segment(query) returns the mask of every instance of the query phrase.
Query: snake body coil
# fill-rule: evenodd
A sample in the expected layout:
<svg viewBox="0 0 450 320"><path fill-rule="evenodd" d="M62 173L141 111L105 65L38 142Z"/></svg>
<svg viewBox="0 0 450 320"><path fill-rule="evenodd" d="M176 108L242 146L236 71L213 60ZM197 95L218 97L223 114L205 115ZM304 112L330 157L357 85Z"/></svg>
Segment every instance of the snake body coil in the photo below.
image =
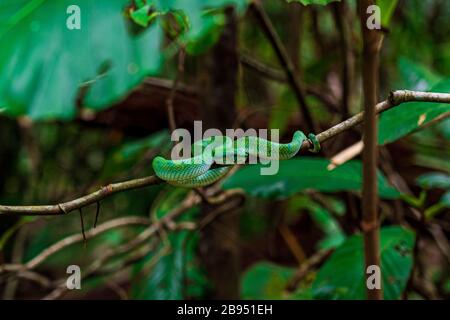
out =
<svg viewBox="0 0 450 320"><path fill-rule="evenodd" d="M257 157L272 160L283 160L291 158L298 153L304 141L308 139L314 147L311 151L316 152L320 151L320 146L314 135L310 134L307 139L304 133L296 130L290 143L282 144L274 142L261 138L253 136L245 136L234 141L230 137L222 136L216 136L211 138L207 138L196 142L192 145L192 150L194 154L200 154L187 159L173 160L168 160L159 156L154 159L152 165L156 175L160 178L175 186L191 188L206 186L218 180L226 175L232 167L231 164L243 163L251 157ZM214 164L221 165L221 167L211 168Z"/></svg>

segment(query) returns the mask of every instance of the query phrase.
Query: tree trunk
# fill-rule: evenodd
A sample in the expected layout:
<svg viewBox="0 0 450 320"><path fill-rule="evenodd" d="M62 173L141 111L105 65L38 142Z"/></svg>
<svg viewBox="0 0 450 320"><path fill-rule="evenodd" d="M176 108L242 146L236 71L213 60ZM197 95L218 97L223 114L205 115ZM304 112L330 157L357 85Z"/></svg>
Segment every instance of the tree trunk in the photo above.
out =
<svg viewBox="0 0 450 320"><path fill-rule="evenodd" d="M221 130L225 134L225 128L233 128L233 122L235 118L235 98L237 86L238 63L237 44L237 20L233 9L229 7L226 11L227 21L220 39L205 59L200 84L200 92L202 92L202 110L203 130L214 128ZM213 291L209 297L215 299L236 299L239 295L239 275L240 271L238 239L239 235L238 230L239 222L237 213L229 211L221 214L215 219L203 230L200 248L201 257L213 286ZM218 207L204 203L202 207L202 215L206 216Z"/></svg>

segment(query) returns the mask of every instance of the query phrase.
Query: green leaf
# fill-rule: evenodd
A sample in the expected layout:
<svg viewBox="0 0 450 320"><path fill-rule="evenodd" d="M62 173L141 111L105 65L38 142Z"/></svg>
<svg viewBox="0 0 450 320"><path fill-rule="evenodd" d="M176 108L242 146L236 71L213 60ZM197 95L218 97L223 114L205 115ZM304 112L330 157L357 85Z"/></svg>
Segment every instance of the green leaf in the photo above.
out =
<svg viewBox="0 0 450 320"><path fill-rule="evenodd" d="M285 289L289 281L295 273L295 268L292 268L280 266L273 263L264 261L255 264L248 269L243 275L241 281L241 299L287 299L289 296Z"/></svg>
<svg viewBox="0 0 450 320"><path fill-rule="evenodd" d="M429 90L438 83L444 79L439 75L434 72L428 67L403 57L400 57L398 64L399 73L402 79L403 85L402 87L406 89L422 91Z"/></svg>
<svg viewBox="0 0 450 320"><path fill-rule="evenodd" d="M316 299L366 299L366 276L364 270L364 259L363 238L360 233L349 238L344 244L338 248L320 269L313 284L313 294ZM396 226L381 228L380 252L381 258L382 287L385 299L391 300L398 299L405 288L412 268L412 252L414 244L415 235L412 231Z"/></svg>
<svg viewBox="0 0 450 320"><path fill-rule="evenodd" d="M356 191L360 191L362 184L362 166L360 161L355 160L349 162L330 171L326 168L330 163L328 159L320 158L303 157L296 159L284 160L279 162L279 170L277 174L273 175L261 175L260 170L263 166L261 165L249 165L242 168L226 180L223 185L224 189L242 188L247 193L256 197L284 199L304 190L309 189L325 192ZM395 189L389 185L385 177L379 172L378 177L379 192L381 197L388 199L398 198L401 194Z"/></svg>
<svg viewBox="0 0 450 320"><path fill-rule="evenodd" d="M134 299L140 299L159 300L176 299L181 299L191 297L201 298L208 284L203 271L200 267L196 257L198 245L198 234L193 234L192 231L179 231L174 233L169 233L167 238L163 238L162 242L158 250L150 252L143 262L137 264L134 269L131 292ZM156 200L151 212L153 219L159 219L168 213L180 203L188 191L187 189L177 188L169 186ZM183 214L179 221L193 221L199 212L198 208L194 207ZM149 267L152 262L155 263L153 268Z"/></svg>
<svg viewBox="0 0 450 320"><path fill-rule="evenodd" d="M426 102L408 102L395 107L382 113L380 119L378 126L379 128L378 143L383 145L394 141L410 133L416 129L434 119L442 114L450 111L450 104ZM450 78L447 79L432 87L430 91L435 92L441 92L446 93L450 92Z"/></svg>
<svg viewBox="0 0 450 320"><path fill-rule="evenodd" d="M376 3L380 8L381 16L381 25L386 28L388 27L393 14L398 3L398 0L377 0Z"/></svg>
<svg viewBox="0 0 450 320"><path fill-rule="evenodd" d="M135 11L131 12L130 16L134 22L135 22L139 25L145 27L147 26L149 22L149 18L148 14L151 7L151 6L147 4Z"/></svg>
<svg viewBox="0 0 450 320"><path fill-rule="evenodd" d="M0 106L4 106L8 114L16 116L25 114L35 119L72 119L76 113L76 101L81 87L89 84L82 106L100 110L120 99L146 76L157 73L161 63L161 32L156 23L136 36L129 32L123 9L129 4L129 0L105 1L77 0L72 2L49 0L4 0L0 9L0 15L3 19L0 25L0 40L2 47L0 54ZM66 20L72 15L65 13L70 3L80 7L81 29L69 30L66 26Z"/></svg>
<svg viewBox="0 0 450 320"><path fill-rule="evenodd" d="M134 298L139 299L163 300L172 299L182 299L188 297L202 297L207 284L203 271L200 268L196 256L198 245L198 234L193 234L188 231L180 231L168 234L167 238L162 240L161 244L156 252L150 252L143 262L136 265L132 283L132 294ZM166 215L184 199L189 190L167 186L154 202L151 211L152 219L157 220ZM199 212L198 208L194 207L183 214L179 221L193 221ZM153 268L148 269L148 266L152 261L156 263ZM185 289L185 283L189 283L188 287Z"/></svg>
<svg viewBox="0 0 450 320"><path fill-rule="evenodd" d="M189 0L191 1L178 0L162 1L155 1L155 6L157 10L165 12L181 12L185 15L188 25L186 32L181 35L181 41L185 43L187 52L191 54L198 54L203 52L213 44L218 39L222 27L225 21L222 9L226 6L234 6L238 15L242 14L248 3L248 0Z"/></svg>
<svg viewBox="0 0 450 320"><path fill-rule="evenodd" d="M450 175L443 173L437 172L433 172L431 173L427 173L422 175L418 177L416 181L418 185L425 189L441 188L442 189L450 189Z"/></svg>
<svg viewBox="0 0 450 320"><path fill-rule="evenodd" d="M312 218L315 222L325 234L325 238L321 240L318 244L318 249L325 249L334 248L339 246L345 241L346 237L335 218L325 209L317 205L311 213Z"/></svg>
<svg viewBox="0 0 450 320"><path fill-rule="evenodd" d="M341 1L339 0L287 0L288 3L295 2L299 2L304 5L312 5L310 4L317 5L326 5L334 1Z"/></svg>

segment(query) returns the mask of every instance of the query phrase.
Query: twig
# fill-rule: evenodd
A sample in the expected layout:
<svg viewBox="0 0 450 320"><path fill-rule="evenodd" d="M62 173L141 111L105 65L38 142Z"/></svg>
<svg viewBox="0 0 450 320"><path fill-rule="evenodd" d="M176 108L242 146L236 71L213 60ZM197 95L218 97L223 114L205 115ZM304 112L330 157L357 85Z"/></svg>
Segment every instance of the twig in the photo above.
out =
<svg viewBox="0 0 450 320"><path fill-rule="evenodd" d="M278 229L284 240L286 244L297 261L300 266L304 261L306 257L305 253L303 248L293 233L287 225L283 223L278 226Z"/></svg>
<svg viewBox="0 0 450 320"><path fill-rule="evenodd" d="M335 155L330 159L330 163L327 167L328 170L332 170L348 161L352 159L362 151L363 147L363 141L360 141L346 148Z"/></svg>
<svg viewBox="0 0 450 320"><path fill-rule="evenodd" d="M96 228L97 224L100 211L100 203L99 200L96 204L96 214L95 216L93 228Z"/></svg>
<svg viewBox="0 0 450 320"><path fill-rule="evenodd" d="M334 2L332 5L333 14L339 31L341 50L341 58L343 63L342 68L342 96L341 101L342 117L347 118L350 114L349 110L350 108L351 94L352 92L350 88L353 88L353 54L351 46L351 37L350 30L347 19L347 9L345 1L338 3Z"/></svg>
<svg viewBox="0 0 450 320"><path fill-rule="evenodd" d="M178 85L179 82L184 72L185 51L183 47L182 46L179 50L178 59L178 69L177 74L174 81L173 82L171 90L166 102L169 124L170 132L173 132L176 128L176 124L173 101L174 102L175 95Z"/></svg>
<svg viewBox="0 0 450 320"><path fill-rule="evenodd" d="M279 82L287 82L288 80L286 77L285 72L276 68L269 66L258 60L252 57L247 54L240 54L240 61L243 66L253 70L257 72L263 76L271 80ZM340 112L339 108L336 102L334 97L328 94L321 88L305 85L305 92L306 94L314 97L327 106L333 111Z"/></svg>
<svg viewBox="0 0 450 320"><path fill-rule="evenodd" d="M290 84L296 96L300 109L301 114L304 116L305 120L306 129L312 132L317 132L318 129L314 122L309 110L306 102L304 90L295 70L294 64L287 53L283 44L264 9L258 0L254 0L250 6L263 30L272 45L281 64L285 71Z"/></svg>
<svg viewBox="0 0 450 320"><path fill-rule="evenodd" d="M292 278L289 282L286 288L287 292L294 292L301 280L314 268L319 265L328 258L331 254L333 250L329 249L327 250L323 250L319 251L302 263Z"/></svg>
<svg viewBox="0 0 450 320"><path fill-rule="evenodd" d="M86 247L87 241L85 233L84 221L82 212L82 208L77 209L79 210L80 219L82 235L84 244Z"/></svg>

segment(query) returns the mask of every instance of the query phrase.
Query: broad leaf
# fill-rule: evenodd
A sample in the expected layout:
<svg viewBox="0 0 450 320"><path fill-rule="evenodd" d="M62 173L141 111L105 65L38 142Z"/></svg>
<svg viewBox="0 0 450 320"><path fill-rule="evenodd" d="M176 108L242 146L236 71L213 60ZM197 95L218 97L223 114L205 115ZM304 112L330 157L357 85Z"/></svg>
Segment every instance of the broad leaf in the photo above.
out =
<svg viewBox="0 0 450 320"><path fill-rule="evenodd" d="M260 169L264 166L260 165L248 165L243 167L225 181L223 186L225 189L240 188L252 196L266 198L276 198L280 199L289 197L303 190L310 189L325 192L356 191L360 191L362 184L362 166L360 161L351 161L331 171L327 170L329 163L328 159L318 158L305 157L301 158L279 161L279 170L277 174L273 175L261 175ZM385 177L379 173L378 176L379 192L381 197L389 199L400 197L400 193L395 189L389 185Z"/></svg>
<svg viewBox="0 0 450 320"><path fill-rule="evenodd" d="M384 144L392 142L410 133L416 129L434 119L442 114L450 111L450 104L426 102L408 102L395 107L382 113L378 126L379 127L378 144ZM445 80L432 87L430 91L446 93L450 92L450 78Z"/></svg>
<svg viewBox="0 0 450 320"><path fill-rule="evenodd" d="M84 107L100 110L121 99L147 76L156 74L159 70L165 54L170 54L173 50L162 51L162 29L159 20L153 21L159 16L169 11L177 13L176 17L183 16L189 26L180 36L180 41L185 43L189 53L199 53L204 51L218 39L224 21L223 6L234 5L239 13L243 12L248 0L192 1L173 0L169 1L155 1L151 7L140 0L138 10L128 12L132 19L126 17L125 10L130 4L130 0L77 0L70 2L59 0L45 0L25 1L3 0L0 6L0 111L14 116L27 115L34 119L72 119L76 114L77 98L84 97L78 102ZM70 4L80 8L81 28L70 30L66 25L66 21L71 19L71 13L65 13ZM131 19L138 23L141 27L133 23Z"/></svg>
<svg viewBox="0 0 450 320"><path fill-rule="evenodd" d="M161 42L161 33L156 23L135 36L131 34L123 11L130 1L124 0L111 1L107 0L78 0L70 2L58 0L24 1L3 0L0 9L0 41L1 45L0 58L0 106L5 107L7 113L13 115L26 114L35 119L47 119L51 118L72 119L76 113L75 103L81 87L90 84L84 100L84 106L99 110L120 99L146 76L158 72L161 60L160 50ZM65 12L70 4L80 7L81 29L69 30L65 21L71 17Z"/></svg>
<svg viewBox="0 0 450 320"><path fill-rule="evenodd" d="M318 273L313 285L313 294L316 299L366 299L366 275L364 265L364 259L363 236L359 234L351 237L341 246L337 249L321 268ZM396 226L381 228L381 235L380 246L382 283L382 287L385 299L399 299L406 286L412 267L412 252L415 237L412 231Z"/></svg>

